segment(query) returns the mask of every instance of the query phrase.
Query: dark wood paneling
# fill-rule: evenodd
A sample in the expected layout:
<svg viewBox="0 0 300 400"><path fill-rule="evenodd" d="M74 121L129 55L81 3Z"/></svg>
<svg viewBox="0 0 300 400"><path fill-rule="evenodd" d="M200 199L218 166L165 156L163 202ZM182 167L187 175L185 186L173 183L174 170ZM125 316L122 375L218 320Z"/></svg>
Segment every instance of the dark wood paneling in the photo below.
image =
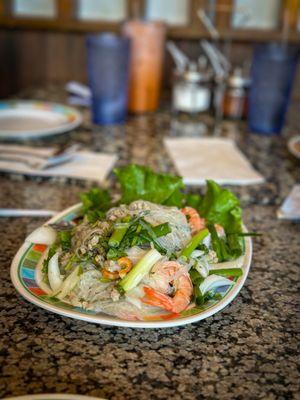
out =
<svg viewBox="0 0 300 400"><path fill-rule="evenodd" d="M233 5L233 0L218 0L216 10L216 15L215 22L216 26L219 30L220 31L229 29L231 25L231 20Z"/></svg>
<svg viewBox="0 0 300 400"><path fill-rule="evenodd" d="M28 31L0 30L0 95L2 98L13 94L25 88L35 86L43 86L52 83L58 83L63 85L70 80L75 80L86 83L86 69L85 35L81 33L70 33L47 31ZM250 63L252 54L252 45L243 43L233 43L229 41L223 44L227 56L232 60L233 65L241 65L244 63ZM200 54L200 48L199 41L182 40L177 42L180 47L192 58L196 60ZM170 87L172 76L173 63L168 53L166 52L164 72L164 83L165 87ZM294 90L294 94L300 96L300 68L299 66L297 84Z"/></svg>
<svg viewBox="0 0 300 400"><path fill-rule="evenodd" d="M84 21L77 18L76 14L78 5L77 0L56 0L57 16L52 19L22 16L14 16L12 12L12 0L0 0L0 26L10 29L45 30L51 30L55 32L79 32L83 33L108 30L113 31L119 31L122 22L117 23L101 21ZM237 30L231 28L231 17L233 8L234 0L215 0L215 24L218 29L222 39L230 39L250 42L254 40L261 41L280 40L284 32L288 41L300 43L300 34L296 29L296 21L299 8L299 0L281 0L282 5L280 15L280 20L286 22L274 30ZM197 13L198 8L205 8L208 0L190 0L190 22L185 26L167 26L167 36L176 39L198 39L210 37L207 30L199 20ZM128 17L144 17L145 0L127 0ZM290 29L285 29L288 24Z"/></svg>
<svg viewBox="0 0 300 400"><path fill-rule="evenodd" d="M14 93L27 87L43 85L51 83L64 83L72 79L85 82L86 80L85 35L68 33L52 32L20 31L0 31L0 96L4 97Z"/></svg>

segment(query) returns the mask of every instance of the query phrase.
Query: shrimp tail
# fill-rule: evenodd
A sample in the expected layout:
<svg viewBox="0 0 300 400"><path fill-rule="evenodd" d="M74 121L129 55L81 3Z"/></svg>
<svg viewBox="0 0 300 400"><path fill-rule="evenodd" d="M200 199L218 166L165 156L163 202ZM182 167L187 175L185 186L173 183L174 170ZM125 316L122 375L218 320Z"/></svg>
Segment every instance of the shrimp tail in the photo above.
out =
<svg viewBox="0 0 300 400"><path fill-rule="evenodd" d="M172 311L173 307L173 303L171 299L171 298L164 294L158 292L150 287L146 286L145 285L144 290L145 295L141 300L142 302L146 304L162 308L166 310L167 311Z"/></svg>
<svg viewBox="0 0 300 400"><path fill-rule="evenodd" d="M194 208L190 207L187 206L187 207L182 208L181 211L187 218L188 216L188 222L189 224L193 235L201 230L205 228L206 222L204 218L201 218L199 214Z"/></svg>

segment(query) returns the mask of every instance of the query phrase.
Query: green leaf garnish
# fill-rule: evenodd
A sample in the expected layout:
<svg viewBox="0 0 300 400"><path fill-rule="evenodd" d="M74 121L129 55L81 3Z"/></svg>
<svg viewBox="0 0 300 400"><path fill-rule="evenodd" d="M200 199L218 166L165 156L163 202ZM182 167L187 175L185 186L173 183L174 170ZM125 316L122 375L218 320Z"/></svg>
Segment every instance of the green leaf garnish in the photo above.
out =
<svg viewBox="0 0 300 400"><path fill-rule="evenodd" d="M128 204L135 200L140 199L150 201L154 203L167 205L181 207L184 197L180 190L184 187L181 177L174 176L166 174L158 174L154 172L149 168L133 164L131 164L123 168L115 169L114 170L121 187L121 191L122 195L120 203Z"/></svg>
<svg viewBox="0 0 300 400"><path fill-rule="evenodd" d="M104 218L107 210L112 207L111 198L109 192L100 188L95 187L84 193L79 196L82 202L82 208L83 214L87 217L88 221L92 223Z"/></svg>

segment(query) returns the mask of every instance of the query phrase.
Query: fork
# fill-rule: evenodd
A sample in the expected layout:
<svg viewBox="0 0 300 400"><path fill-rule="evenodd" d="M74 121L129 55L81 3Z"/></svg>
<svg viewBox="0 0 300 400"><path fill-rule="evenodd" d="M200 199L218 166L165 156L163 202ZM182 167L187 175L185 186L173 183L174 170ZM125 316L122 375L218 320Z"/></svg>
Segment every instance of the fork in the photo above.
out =
<svg viewBox="0 0 300 400"><path fill-rule="evenodd" d="M10 146L0 145L0 152L2 149L2 152L0 155L0 161L4 161L15 162L21 163L35 169L43 170L54 166L68 162L73 157L80 147L78 144L74 144L66 147L66 145L60 146L49 156L45 154L43 156L42 152L38 153L34 151L30 151L28 147L23 149L18 147ZM6 154L2 154L4 150Z"/></svg>

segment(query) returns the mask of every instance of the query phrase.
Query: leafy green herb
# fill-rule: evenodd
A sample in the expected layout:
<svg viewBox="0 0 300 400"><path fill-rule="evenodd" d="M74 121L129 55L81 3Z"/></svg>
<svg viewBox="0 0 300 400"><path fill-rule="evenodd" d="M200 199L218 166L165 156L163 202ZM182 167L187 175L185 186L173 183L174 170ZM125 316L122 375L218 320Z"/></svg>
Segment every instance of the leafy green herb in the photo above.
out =
<svg viewBox="0 0 300 400"><path fill-rule="evenodd" d="M195 303L197 306L201 306L207 302L207 301L215 299L216 300L220 298L220 294L213 291L208 292L203 295L199 287L200 285L204 280L204 279L200 274L198 271L193 268L189 271L189 272L193 285L193 299Z"/></svg>
<svg viewBox="0 0 300 400"><path fill-rule="evenodd" d="M54 244L49 248L47 256L45 259L44 258L42 271L45 275L46 274L48 273L48 265L51 258L53 257L57 250L57 244Z"/></svg>
<svg viewBox="0 0 300 400"><path fill-rule="evenodd" d="M238 258L240 256L244 253L244 241L242 237L236 236L231 235L223 237L219 237L213 224L208 224L208 228L211 234L212 246L217 255L219 262L227 261Z"/></svg>
<svg viewBox="0 0 300 400"><path fill-rule="evenodd" d="M106 211L112 206L111 202L111 198L109 192L105 190L98 188L91 188L88 192L81 194L80 198L82 202L82 208L83 214L87 216L88 221L92 223L104 218Z"/></svg>
<svg viewBox="0 0 300 400"><path fill-rule="evenodd" d="M195 268L191 268L189 272L189 274L193 284L198 286L202 283L204 279L200 274Z"/></svg>
<svg viewBox="0 0 300 400"><path fill-rule="evenodd" d="M181 190L184 186L181 177L178 177L166 174L158 174L154 172L149 168L133 164L131 164L124 168L114 170L120 184L122 195L120 203L128 204L134 200L141 199L153 202L159 204L163 204L180 207L183 203L184 196L181 192Z"/></svg>
<svg viewBox="0 0 300 400"><path fill-rule="evenodd" d="M209 249L205 244L201 243L197 246L197 248L195 249L203 251L204 254L208 254L209 253Z"/></svg>
<svg viewBox="0 0 300 400"><path fill-rule="evenodd" d="M158 238L167 234L171 232L171 229L168 223L164 223L156 226L153 226L144 219L145 218L138 217L126 223L126 231L121 239L117 241L110 239L108 243L110 248L107 254L107 259L116 259L125 255L125 250L133 246L137 245L142 246L148 244L152 242L157 250L165 254L165 250L161 247L157 240Z"/></svg>
<svg viewBox="0 0 300 400"><path fill-rule="evenodd" d="M237 233L233 232L234 233L229 232L229 233L226 234L229 235L236 235L242 237L257 237L262 236L262 233L252 232L241 232Z"/></svg>
<svg viewBox="0 0 300 400"><path fill-rule="evenodd" d="M198 209L200 206L202 199L202 197L200 195L196 194L187 194L185 197L185 205L188 206L192 207L196 209Z"/></svg>
<svg viewBox="0 0 300 400"><path fill-rule="evenodd" d="M71 249L71 243L72 235L71 230L65 230L63 231L58 232L58 242L61 246L62 250L66 251Z"/></svg>
<svg viewBox="0 0 300 400"><path fill-rule="evenodd" d="M70 258L64 269L66 270L64 271L70 271L68 270L72 269L73 265L78 262L80 261L80 260L76 254L73 254Z"/></svg>
<svg viewBox="0 0 300 400"><path fill-rule="evenodd" d="M203 295L199 287L200 285L204 280L204 279L196 269L192 268L189 272L190 277L192 281L194 289L193 290L193 299L197 306L201 306L210 300L217 300L221 298L222 297L219 293L215 293L215 291L211 291L206 293Z"/></svg>
<svg viewBox="0 0 300 400"><path fill-rule="evenodd" d="M152 227L153 232L155 233L156 237L159 237L164 236L171 232L171 228L169 224L170 223L162 223L162 224Z"/></svg>
<svg viewBox="0 0 300 400"><path fill-rule="evenodd" d="M221 262L229 260L231 259L231 257L230 251L226 238L221 237L220 239L213 224L209 224L208 227L209 231L211 235L212 246L217 255L219 263L220 262Z"/></svg>
<svg viewBox="0 0 300 400"><path fill-rule="evenodd" d="M77 273L78 276L82 275L84 271L82 266L80 265L79 264L78 271L78 275Z"/></svg>
<svg viewBox="0 0 300 400"><path fill-rule="evenodd" d="M158 233L161 236L163 236L171 231L169 224L165 225L163 226L165 227L156 228L156 232L153 227L152 227L150 223L146 222L142 217L139 222L141 227L144 229L140 232L140 236L146 241L144 242L152 242L157 250L165 254L165 249L161 246L157 240L157 239L159 237Z"/></svg>
<svg viewBox="0 0 300 400"><path fill-rule="evenodd" d="M118 248L119 249L114 248L110 248L107 253L106 255L107 259L111 260L115 260L126 255L124 249Z"/></svg>
<svg viewBox="0 0 300 400"><path fill-rule="evenodd" d="M192 268L191 269L189 272L190 277L193 284L193 296L194 300L197 305L202 305L203 303L203 296L199 288L200 284L202 283L204 279L196 269Z"/></svg>

